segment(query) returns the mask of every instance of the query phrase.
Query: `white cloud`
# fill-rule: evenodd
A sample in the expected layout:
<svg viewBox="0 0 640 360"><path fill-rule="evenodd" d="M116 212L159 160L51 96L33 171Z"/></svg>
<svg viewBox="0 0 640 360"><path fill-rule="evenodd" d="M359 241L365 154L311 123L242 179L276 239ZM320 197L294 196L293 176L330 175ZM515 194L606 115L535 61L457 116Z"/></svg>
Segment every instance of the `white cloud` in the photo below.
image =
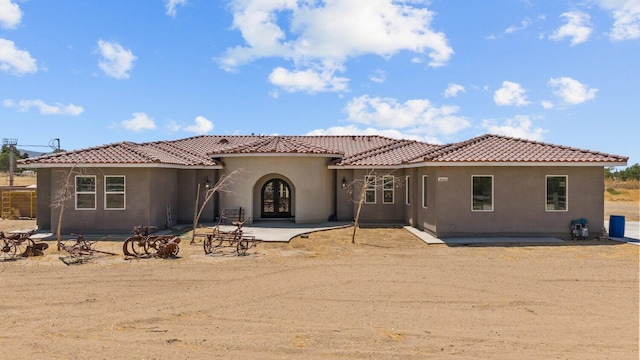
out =
<svg viewBox="0 0 640 360"><path fill-rule="evenodd" d="M501 88L495 91L494 96L494 100L497 105L502 106L506 106L511 105L522 106L530 104L526 99L526 91L522 88L520 84L508 81L503 81Z"/></svg>
<svg viewBox="0 0 640 360"><path fill-rule="evenodd" d="M175 17L177 13L176 9L178 5L186 5L187 1L188 0L165 0L166 14L170 16Z"/></svg>
<svg viewBox="0 0 640 360"><path fill-rule="evenodd" d="M112 41L105 41L101 39L98 42L99 50L102 57L99 62L99 66L104 72L107 75L117 79L126 79L130 77L130 72L133 67L133 62L137 59L130 50L125 50L118 42Z"/></svg>
<svg viewBox="0 0 640 360"><path fill-rule="evenodd" d="M370 80L376 83L384 83L386 80L386 72L380 69L376 69L373 74L370 75Z"/></svg>
<svg viewBox="0 0 640 360"><path fill-rule="evenodd" d="M269 0L232 0L230 6L233 12L233 27L241 32L245 44L227 49L219 61L223 69L232 71L245 64L266 57L277 57L292 61L296 70L291 72L301 72L313 67L315 73L322 73L342 67L349 58L369 54L389 57L401 51L407 51L422 55L426 54L430 58L429 65L435 67L445 65L453 54L445 34L431 29L434 14L418 1L370 0L326 1Z"/></svg>
<svg viewBox="0 0 640 360"><path fill-rule="evenodd" d="M20 24L22 16L22 12L20 8L17 4L10 0L0 0L0 27L7 29L14 29Z"/></svg>
<svg viewBox="0 0 640 360"><path fill-rule="evenodd" d="M202 116L197 116L195 119L195 124L193 125L187 126L183 129L186 131L195 133L199 135L207 133L213 130L214 126L214 123Z"/></svg>
<svg viewBox="0 0 640 360"><path fill-rule="evenodd" d="M405 133L438 135L442 134L447 135L452 134L470 126L470 122L465 118L455 114L460 110L455 106L436 106L426 99L415 99L400 103L395 99L364 96L352 99L344 109L348 116L347 121L387 129L403 129Z"/></svg>
<svg viewBox="0 0 640 360"><path fill-rule="evenodd" d="M29 111L32 108L37 108L42 115L63 115L78 116L85 110L82 106L77 106L73 104L63 105L65 104L56 103L52 105L46 103L42 100L38 99L28 100L21 100L17 103L10 99L6 99L2 102L4 106L10 108L17 108L18 111L25 112Z"/></svg>
<svg viewBox="0 0 640 360"><path fill-rule="evenodd" d="M560 98L564 103L571 104L579 104L595 98L598 89L589 87L569 77L561 77L559 78L551 78L548 83L550 86L555 88L554 94Z"/></svg>
<svg viewBox="0 0 640 360"><path fill-rule="evenodd" d="M125 129L130 130L136 131L147 130L152 130L156 128L155 122L144 113L136 113L138 112L132 114L133 118L131 119L122 121L121 124Z"/></svg>
<svg viewBox="0 0 640 360"><path fill-rule="evenodd" d="M554 32L549 38L553 40L559 41L565 38L571 38L571 46L576 45L581 43L587 41L592 31L589 14L579 11L575 11L571 12L566 12L560 15L567 20L567 23Z"/></svg>
<svg viewBox="0 0 640 360"><path fill-rule="evenodd" d="M512 26L508 28L504 31L505 34L509 34L517 32L523 30L527 28L531 25L531 21L529 19L525 19L521 21L520 26Z"/></svg>
<svg viewBox="0 0 640 360"><path fill-rule="evenodd" d="M371 136L376 135L398 139L407 139L411 140L424 141L425 138L414 134L404 133L400 131L392 129L387 129L383 130L370 127L362 129L354 125L343 126L345 127L338 126L325 129L315 129L305 134L309 136L326 136L349 135ZM435 143L439 143L439 141L435 138L428 142Z"/></svg>
<svg viewBox="0 0 640 360"><path fill-rule="evenodd" d="M20 75L37 72L38 68L36 64L36 60L32 58L28 51L20 50L16 48L14 42L12 41L0 38L0 70Z"/></svg>
<svg viewBox="0 0 640 360"><path fill-rule="evenodd" d="M466 91L464 86L457 84L453 83L449 83L447 88L444 92L444 96L447 98L452 97L456 97L460 92L464 92Z"/></svg>
<svg viewBox="0 0 640 360"><path fill-rule="evenodd" d="M347 89L348 79L343 77L338 77L334 76L334 71L328 70L320 72L313 70L314 69L290 71L281 67L276 67L269 76L269 80L272 84L283 88L289 92L305 91L310 93L343 91Z"/></svg>
<svg viewBox="0 0 640 360"><path fill-rule="evenodd" d="M640 1L636 0L596 0L600 7L611 12L614 19L614 23L608 37L615 41L630 40L640 39Z"/></svg>
<svg viewBox="0 0 640 360"><path fill-rule="evenodd" d="M555 106L552 101L544 100L546 101L542 101L541 104L544 109L551 109L555 107Z"/></svg>
<svg viewBox="0 0 640 360"><path fill-rule="evenodd" d="M485 129L490 133L494 134L539 141L543 140L543 134L549 131L541 128L535 128L532 126L532 122L528 116L520 115L511 119L507 119L502 125L493 120L484 120L482 126Z"/></svg>

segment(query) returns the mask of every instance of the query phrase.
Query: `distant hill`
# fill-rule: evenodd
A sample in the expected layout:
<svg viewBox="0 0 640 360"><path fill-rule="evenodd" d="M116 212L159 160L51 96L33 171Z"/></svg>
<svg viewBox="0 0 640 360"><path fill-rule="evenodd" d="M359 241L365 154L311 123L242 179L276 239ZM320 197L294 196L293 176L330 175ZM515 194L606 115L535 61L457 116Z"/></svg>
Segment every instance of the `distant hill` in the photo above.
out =
<svg viewBox="0 0 640 360"><path fill-rule="evenodd" d="M41 155L46 154L45 152L39 152L35 151L18 149L18 150L20 153L21 154L27 154L29 158L32 158L37 157Z"/></svg>

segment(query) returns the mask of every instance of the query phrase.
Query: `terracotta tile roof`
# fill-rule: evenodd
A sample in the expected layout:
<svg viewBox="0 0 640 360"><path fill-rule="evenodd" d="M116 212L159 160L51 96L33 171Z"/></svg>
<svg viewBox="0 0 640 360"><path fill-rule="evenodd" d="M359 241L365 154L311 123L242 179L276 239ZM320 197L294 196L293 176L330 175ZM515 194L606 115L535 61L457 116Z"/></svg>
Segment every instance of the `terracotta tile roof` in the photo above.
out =
<svg viewBox="0 0 640 360"><path fill-rule="evenodd" d="M163 164L185 166L193 166L197 165L212 166L218 164L208 156L191 152L172 145L170 142L162 142L139 144L128 142L123 142L67 152L58 153L46 155L31 159L26 159L18 162L25 165L40 164L59 164L63 165L84 164L109 165L114 164L124 164L128 165L135 164L139 165L150 164Z"/></svg>
<svg viewBox="0 0 640 360"><path fill-rule="evenodd" d="M417 159L421 160L429 153L440 148L440 146L423 143L415 141L405 140L397 140L393 142L376 148L369 149L345 158L336 164L340 165L363 166L392 166L410 162Z"/></svg>
<svg viewBox="0 0 640 360"><path fill-rule="evenodd" d="M291 154L320 154L338 156L345 154L336 148L327 148L305 141L291 137L281 136L260 136L253 141L233 146L222 147L213 151L209 152L209 155L238 154L263 154L268 153Z"/></svg>
<svg viewBox="0 0 640 360"><path fill-rule="evenodd" d="M406 164L454 162L463 163L534 163L538 162L573 163L625 163L629 159L621 156L527 140L495 135L484 135L462 142L445 145L436 145L407 140L400 140L376 136L236 136L206 135L177 140L142 143L123 142L62 153L46 155L37 158L21 160L19 164L23 166L89 164L101 165L134 164L140 165L159 164L170 166L214 166L222 164L214 160L228 155L293 154L306 154L328 156L330 165L347 167L398 166Z"/></svg>
<svg viewBox="0 0 640 360"><path fill-rule="evenodd" d="M446 145L428 155L421 161L436 162L537 162L583 163L587 162L606 163L626 162L629 158L616 155L607 154L593 151L528 140L496 135L484 135L463 142Z"/></svg>

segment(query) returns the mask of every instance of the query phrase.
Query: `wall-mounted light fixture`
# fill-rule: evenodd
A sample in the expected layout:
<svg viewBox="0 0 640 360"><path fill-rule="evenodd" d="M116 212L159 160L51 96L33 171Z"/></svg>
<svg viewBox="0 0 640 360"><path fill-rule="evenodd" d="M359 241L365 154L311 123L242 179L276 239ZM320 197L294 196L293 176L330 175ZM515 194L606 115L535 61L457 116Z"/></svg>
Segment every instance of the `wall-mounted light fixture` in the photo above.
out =
<svg viewBox="0 0 640 360"><path fill-rule="evenodd" d="M208 189L211 187L211 182L208 176L206 176L204 180L205 188Z"/></svg>
<svg viewBox="0 0 640 360"><path fill-rule="evenodd" d="M347 188L347 182L345 177L344 176L341 183L341 187L343 190Z"/></svg>

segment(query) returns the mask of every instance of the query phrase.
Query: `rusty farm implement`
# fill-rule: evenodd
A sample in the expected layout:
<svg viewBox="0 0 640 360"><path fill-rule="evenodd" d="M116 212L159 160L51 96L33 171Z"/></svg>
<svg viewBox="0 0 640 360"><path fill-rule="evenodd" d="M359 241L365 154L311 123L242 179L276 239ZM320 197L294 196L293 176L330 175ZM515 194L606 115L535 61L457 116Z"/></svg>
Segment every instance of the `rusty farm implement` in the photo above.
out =
<svg viewBox="0 0 640 360"><path fill-rule="evenodd" d="M255 247L257 243L254 236L248 236L243 234L243 229L244 221L233 221L232 224L237 227L231 231L222 231L218 223L214 228L212 234L207 234L203 244L205 254L219 253L224 248L233 248L238 255L245 255L250 248Z"/></svg>
<svg viewBox="0 0 640 360"><path fill-rule="evenodd" d="M77 237L76 241L72 244L68 244L61 242L57 245L59 250L63 250L68 253L68 256L58 258L67 265L76 264L80 264L91 261L97 253L109 255L117 255L117 254L105 251L95 249L94 246L97 241L87 241L83 235L76 235Z"/></svg>
<svg viewBox="0 0 640 360"><path fill-rule="evenodd" d="M133 236L126 239L123 245L123 252L126 257L144 258L153 257L167 258L172 257L176 257L179 251L180 238L173 235L161 235L149 234L149 229L156 229L156 227L150 226L137 226L133 228Z"/></svg>
<svg viewBox="0 0 640 360"><path fill-rule="evenodd" d="M29 237L35 232L33 231L18 233L6 234L0 230L0 257L3 261L12 260L18 257L22 257L43 255L43 251L48 248L48 244L44 243L36 243Z"/></svg>

